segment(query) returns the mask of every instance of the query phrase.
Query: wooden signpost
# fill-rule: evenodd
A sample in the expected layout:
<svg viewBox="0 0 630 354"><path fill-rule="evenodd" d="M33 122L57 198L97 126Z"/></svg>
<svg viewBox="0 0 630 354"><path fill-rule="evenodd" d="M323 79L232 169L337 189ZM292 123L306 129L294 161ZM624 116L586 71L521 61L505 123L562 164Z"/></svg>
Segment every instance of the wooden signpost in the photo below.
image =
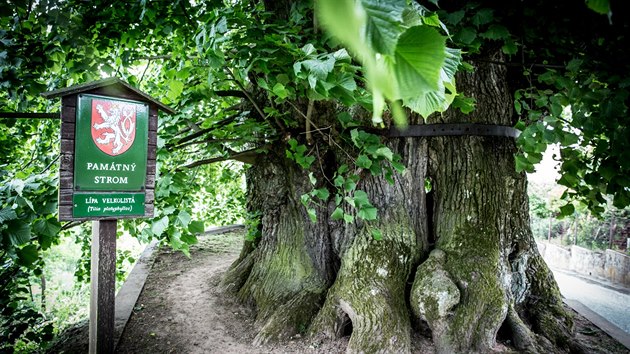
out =
<svg viewBox="0 0 630 354"><path fill-rule="evenodd" d="M59 221L79 221L92 220L90 327L89 353L114 353L114 313L115 291L116 239L117 219L153 217L156 164L158 109L171 114L175 113L171 108L157 101L141 91L116 78L112 78L43 93L44 97L51 99L61 97L62 107L59 207Z"/></svg>

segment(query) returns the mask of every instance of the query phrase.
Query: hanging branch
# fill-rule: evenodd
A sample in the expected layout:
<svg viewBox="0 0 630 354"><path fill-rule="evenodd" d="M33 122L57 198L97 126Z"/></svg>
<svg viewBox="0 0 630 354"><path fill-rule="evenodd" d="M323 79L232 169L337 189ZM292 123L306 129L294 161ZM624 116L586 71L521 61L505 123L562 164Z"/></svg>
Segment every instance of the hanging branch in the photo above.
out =
<svg viewBox="0 0 630 354"><path fill-rule="evenodd" d="M181 147L182 145L186 146L188 142L204 135L210 132L227 125L234 121L234 120L240 116L240 113L226 117L225 119L224 119L216 123L210 128L202 129L195 131L195 132L180 139L176 142L171 144L166 144L166 149L170 151L171 149ZM190 126L180 133L187 131L193 130Z"/></svg>
<svg viewBox="0 0 630 354"><path fill-rule="evenodd" d="M0 112L0 118L21 119L60 119L60 112L44 113L38 113L16 112Z"/></svg>
<svg viewBox="0 0 630 354"><path fill-rule="evenodd" d="M269 148L268 145L261 148L257 148L241 152L225 157L219 157L201 160L197 161L184 165L183 165L178 168L192 168L208 164L224 161L230 160L234 160L250 164L254 164L255 158L258 154L260 150Z"/></svg>
<svg viewBox="0 0 630 354"><path fill-rule="evenodd" d="M150 60L148 60L147 64L144 70L139 81L138 82L139 85L143 80L147 71L150 66L152 62L151 58Z"/></svg>
<svg viewBox="0 0 630 354"><path fill-rule="evenodd" d="M213 91L217 96L224 97L235 97L240 98L247 99L247 96L245 92L238 90L217 90Z"/></svg>
<svg viewBox="0 0 630 354"><path fill-rule="evenodd" d="M511 67L535 67L546 68L563 69L567 67L563 65L542 64L530 63L522 63L506 62L484 59L474 59L474 58L470 61L477 62L487 63Z"/></svg>
<svg viewBox="0 0 630 354"><path fill-rule="evenodd" d="M86 221L72 221L65 224L61 227L61 231L67 230L75 227L80 225L84 223Z"/></svg>
<svg viewBox="0 0 630 354"><path fill-rule="evenodd" d="M251 102L255 109L262 118L270 124L273 124L269 120L269 118L258 105L251 95L247 91L240 81L236 79L235 75L230 68L226 68L227 72L234 82L238 85L242 92L246 97L249 102ZM276 117L274 117L275 124L282 132L286 131L284 127Z"/></svg>
<svg viewBox="0 0 630 354"><path fill-rule="evenodd" d="M313 144L313 140L311 130L311 119L314 106L314 101L313 99L309 99L306 116L306 121L305 128L307 144L312 145Z"/></svg>

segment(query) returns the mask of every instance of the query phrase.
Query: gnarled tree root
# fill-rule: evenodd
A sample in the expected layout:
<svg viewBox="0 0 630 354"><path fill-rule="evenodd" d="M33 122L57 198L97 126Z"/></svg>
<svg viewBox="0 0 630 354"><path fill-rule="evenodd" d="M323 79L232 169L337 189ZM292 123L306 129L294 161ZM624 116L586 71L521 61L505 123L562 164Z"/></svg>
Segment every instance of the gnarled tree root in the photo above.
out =
<svg viewBox="0 0 630 354"><path fill-rule="evenodd" d="M312 335L322 334L330 338L338 338L350 331L348 326L353 326L347 350L350 353L406 353L410 351L410 321L405 299L405 286L413 260L408 256L410 248L391 240L374 241L369 235L363 234L355 239L354 243L342 259L342 265L335 283L330 289L324 306L315 319L310 330Z"/></svg>

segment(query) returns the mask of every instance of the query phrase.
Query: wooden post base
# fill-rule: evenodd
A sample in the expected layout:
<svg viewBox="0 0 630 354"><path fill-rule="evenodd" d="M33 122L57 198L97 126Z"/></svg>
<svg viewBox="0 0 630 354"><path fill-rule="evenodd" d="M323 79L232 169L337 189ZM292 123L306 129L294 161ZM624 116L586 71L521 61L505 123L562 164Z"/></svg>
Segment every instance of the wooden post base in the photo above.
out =
<svg viewBox="0 0 630 354"><path fill-rule="evenodd" d="M107 354L114 353L115 286L116 256L116 240L117 220L93 221L91 251L91 285L89 331L89 354Z"/></svg>

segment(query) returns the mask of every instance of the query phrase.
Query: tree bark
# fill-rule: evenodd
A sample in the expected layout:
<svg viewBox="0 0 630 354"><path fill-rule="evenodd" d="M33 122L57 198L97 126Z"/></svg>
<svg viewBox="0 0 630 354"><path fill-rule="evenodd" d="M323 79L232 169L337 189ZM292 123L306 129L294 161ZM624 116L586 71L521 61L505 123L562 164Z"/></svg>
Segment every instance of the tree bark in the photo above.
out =
<svg viewBox="0 0 630 354"><path fill-rule="evenodd" d="M331 199L317 208L317 222L312 222L300 200L302 195L316 188L326 187L333 193L332 176L340 165L348 164L353 147L335 134L342 130L336 122L337 108L332 104L318 103L311 107L303 100L294 104L311 112L310 118L318 126L334 126L330 137L312 134L311 152L318 160L307 171L286 157L285 147L279 144L260 157L248 172L249 211L261 213L261 238L255 242L247 242L241 255L226 274L222 285L257 310L256 322L259 332L254 342L260 344L302 332L334 339L349 335L348 353L407 353L411 351L411 334L424 322L430 329L438 353L493 351L500 330L509 337L517 350L536 352L580 351L580 347L571 341L571 318L564 310L559 292L552 275L539 254L530 229L526 175L515 171L515 141L505 137L480 137L384 138L383 142L409 166L405 172L394 176L394 183L363 173L357 188L365 191L378 211L378 220L369 225L359 220L349 224L330 218L336 204ZM476 110L469 116L453 110L429 118L430 123L473 123L511 126L515 123L505 67L491 63L505 59L494 52L472 72L458 75L458 90L477 100ZM369 122L369 113L354 109L355 118ZM379 228L383 240L375 240L370 234L369 228ZM434 189L428 194L424 191L427 177ZM318 180L315 186L310 183L309 172ZM345 207L345 213L354 214L353 208ZM298 134L302 144L307 144L303 134ZM410 124L420 124L413 115Z"/></svg>
<svg viewBox="0 0 630 354"><path fill-rule="evenodd" d="M547 351L550 347L545 339L538 338L528 329L527 320L541 336L551 337L553 343L565 345L571 334L571 320L563 308L556 284L538 252L530 227L525 173L515 173L513 154L517 151L514 141L503 137L438 137L429 140L429 174L434 187L433 228L430 232L437 241L431 257L417 269L411 301L414 313L430 325L438 352L445 353L473 351L486 352L494 348L498 331L504 326L510 333L518 350ZM452 110L430 119L434 123L452 123L471 122L483 124L514 125L509 91L506 82L506 68L489 63L477 66L475 72L458 75L459 90L476 99L476 110L468 116ZM540 306L542 301L554 315L554 321L550 321L546 311ZM494 60L503 60L496 53Z"/></svg>

